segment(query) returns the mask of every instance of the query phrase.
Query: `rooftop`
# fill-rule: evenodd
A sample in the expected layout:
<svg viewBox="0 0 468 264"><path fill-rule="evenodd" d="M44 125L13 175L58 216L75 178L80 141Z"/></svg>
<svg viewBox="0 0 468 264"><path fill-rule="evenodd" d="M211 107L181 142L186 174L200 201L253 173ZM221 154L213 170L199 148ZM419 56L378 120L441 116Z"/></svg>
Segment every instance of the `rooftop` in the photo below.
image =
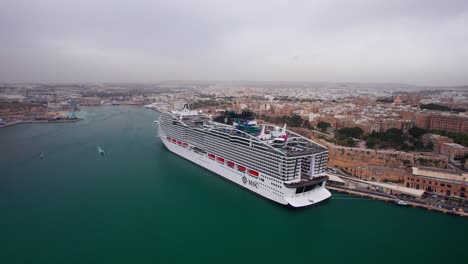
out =
<svg viewBox="0 0 468 264"><path fill-rule="evenodd" d="M433 178L445 180L455 181L459 181L463 182L468 183L468 173L458 172L447 170L434 168L426 167L413 167L413 175L414 175Z"/></svg>
<svg viewBox="0 0 468 264"><path fill-rule="evenodd" d="M457 148L462 149L467 148L462 145L455 143L444 143L444 145L449 146L453 148Z"/></svg>

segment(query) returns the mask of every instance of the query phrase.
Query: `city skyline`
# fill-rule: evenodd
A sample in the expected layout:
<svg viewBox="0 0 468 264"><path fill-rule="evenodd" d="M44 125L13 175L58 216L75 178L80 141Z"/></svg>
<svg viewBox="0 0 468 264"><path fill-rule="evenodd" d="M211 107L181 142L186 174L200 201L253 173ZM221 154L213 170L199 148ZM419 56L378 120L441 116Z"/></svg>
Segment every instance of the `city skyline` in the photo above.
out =
<svg viewBox="0 0 468 264"><path fill-rule="evenodd" d="M6 0L0 3L0 33L5 37L0 49L0 82L156 82L164 80L302 81L313 82L405 83L414 85L447 86L468 84L467 68L468 64L467 34L468 3L463 1L357 1L349 2L327 1L303 1L288 3L284 1L236 2L205 1L172 3L164 1L141 1L137 3L122 1L91 1L69 2L49 0L35 2Z"/></svg>

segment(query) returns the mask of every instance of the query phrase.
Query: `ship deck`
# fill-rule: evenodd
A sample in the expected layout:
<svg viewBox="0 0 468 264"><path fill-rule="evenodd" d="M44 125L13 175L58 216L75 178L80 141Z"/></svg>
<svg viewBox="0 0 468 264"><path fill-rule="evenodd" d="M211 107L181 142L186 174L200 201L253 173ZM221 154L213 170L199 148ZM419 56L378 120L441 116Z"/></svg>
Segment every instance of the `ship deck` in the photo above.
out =
<svg viewBox="0 0 468 264"><path fill-rule="evenodd" d="M320 177L315 177L311 179L307 178L302 178L300 182L292 183L284 183L285 187L290 188L297 188L304 187L320 183L324 181L328 180L328 176L318 176Z"/></svg>
<svg viewBox="0 0 468 264"><path fill-rule="evenodd" d="M314 142L288 130L286 130L286 135L287 139L283 142L272 142L272 140L261 139L255 134L250 134L238 129L232 125L225 124L214 122L208 117L202 114L195 115L190 115L176 116L186 125L191 128L205 129L215 131L234 136L245 138L250 140L253 139L258 142L260 142L273 148L287 156L301 156L319 153L326 151L326 148ZM274 128L274 125L266 125L270 128Z"/></svg>

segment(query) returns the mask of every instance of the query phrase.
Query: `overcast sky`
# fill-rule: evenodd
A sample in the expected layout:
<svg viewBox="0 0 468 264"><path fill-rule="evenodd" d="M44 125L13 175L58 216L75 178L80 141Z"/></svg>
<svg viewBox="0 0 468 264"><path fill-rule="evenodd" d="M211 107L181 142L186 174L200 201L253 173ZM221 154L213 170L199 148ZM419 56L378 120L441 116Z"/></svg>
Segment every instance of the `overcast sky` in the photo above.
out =
<svg viewBox="0 0 468 264"><path fill-rule="evenodd" d="M352 0L289 0L199 0L195 1L167 0L0 0L0 82L148 82L164 80L231 80L365 82L396 82L427 85L455 85L468 84L468 0Z"/></svg>

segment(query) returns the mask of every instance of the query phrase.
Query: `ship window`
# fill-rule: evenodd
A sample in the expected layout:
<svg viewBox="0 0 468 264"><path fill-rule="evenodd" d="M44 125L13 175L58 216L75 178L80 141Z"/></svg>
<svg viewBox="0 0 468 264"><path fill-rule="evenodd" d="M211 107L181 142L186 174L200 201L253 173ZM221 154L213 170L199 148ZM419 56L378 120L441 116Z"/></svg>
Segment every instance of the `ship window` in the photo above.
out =
<svg viewBox="0 0 468 264"><path fill-rule="evenodd" d="M297 188L295 193L298 194L303 193L304 192L304 188L303 187L299 187Z"/></svg>
<svg viewBox="0 0 468 264"><path fill-rule="evenodd" d="M313 190L316 186L316 184L307 186L304 188L304 192L307 192Z"/></svg>

